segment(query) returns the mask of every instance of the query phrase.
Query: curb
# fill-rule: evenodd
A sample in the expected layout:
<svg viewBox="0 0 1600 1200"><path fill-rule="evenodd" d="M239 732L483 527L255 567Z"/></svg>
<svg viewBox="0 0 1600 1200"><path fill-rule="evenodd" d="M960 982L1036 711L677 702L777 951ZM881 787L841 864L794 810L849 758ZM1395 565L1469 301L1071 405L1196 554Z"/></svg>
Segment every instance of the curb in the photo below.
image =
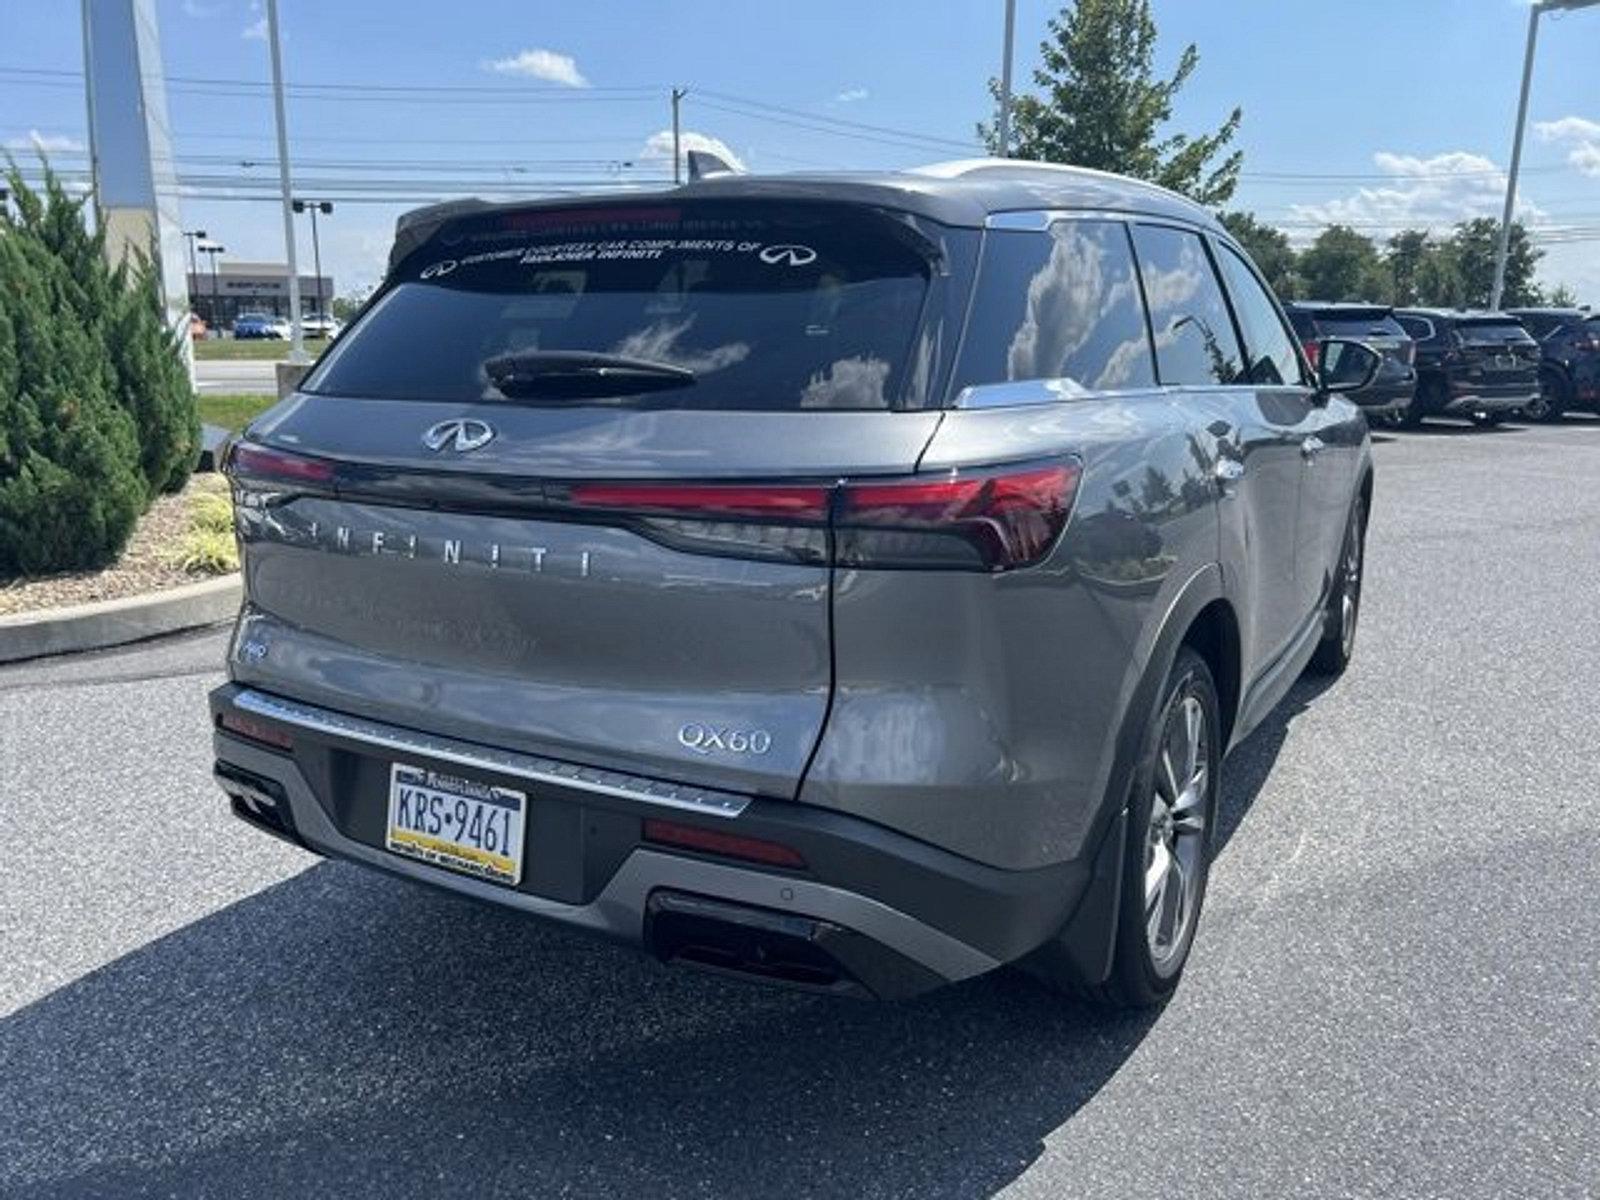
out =
<svg viewBox="0 0 1600 1200"><path fill-rule="evenodd" d="M0 663L116 646L165 634L233 620L241 603L240 574L234 573L223 577L143 595L0 617Z"/></svg>

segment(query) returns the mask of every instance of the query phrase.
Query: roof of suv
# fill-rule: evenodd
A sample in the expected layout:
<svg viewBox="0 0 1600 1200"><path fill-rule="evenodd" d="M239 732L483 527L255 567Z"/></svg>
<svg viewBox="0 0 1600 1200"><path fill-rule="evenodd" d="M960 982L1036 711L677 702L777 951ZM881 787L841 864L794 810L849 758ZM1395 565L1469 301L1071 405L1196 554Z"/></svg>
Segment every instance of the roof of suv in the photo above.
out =
<svg viewBox="0 0 1600 1200"><path fill-rule="evenodd" d="M1422 317L1433 320L1445 320L1483 322L1515 322L1515 316L1508 312L1492 310L1432 308L1417 307L1415 308L1398 308L1394 310L1397 314Z"/></svg>
<svg viewBox="0 0 1600 1200"><path fill-rule="evenodd" d="M1286 310L1316 316L1324 316L1332 318L1351 317L1358 319L1387 317L1395 311L1390 305L1358 302L1327 302L1312 300L1300 300L1285 302Z"/></svg>
<svg viewBox="0 0 1600 1200"><path fill-rule="evenodd" d="M803 173L769 175L719 174L668 189L584 197L569 196L499 202L468 199L416 209L399 217L391 266L451 217L501 209L512 210L573 208L597 201L617 205L687 199L726 200L751 199L843 201L907 211L947 225L981 227L990 215L1002 212L1059 209L1110 211L1169 217L1225 233L1218 219L1204 207L1159 185L1090 169L1016 160L986 158L935 164L906 171Z"/></svg>

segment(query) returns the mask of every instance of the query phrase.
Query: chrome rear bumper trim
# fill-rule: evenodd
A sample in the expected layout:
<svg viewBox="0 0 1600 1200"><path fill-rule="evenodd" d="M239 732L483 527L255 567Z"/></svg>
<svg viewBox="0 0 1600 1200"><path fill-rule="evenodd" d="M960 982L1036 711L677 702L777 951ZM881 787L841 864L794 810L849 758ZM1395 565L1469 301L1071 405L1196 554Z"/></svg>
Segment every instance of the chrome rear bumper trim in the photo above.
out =
<svg viewBox="0 0 1600 1200"><path fill-rule="evenodd" d="M410 754L540 783L724 818L738 817L751 802L748 796L563 762L545 757L507 751L405 729L245 689L232 697L235 708L313 732L356 741L397 754Z"/></svg>

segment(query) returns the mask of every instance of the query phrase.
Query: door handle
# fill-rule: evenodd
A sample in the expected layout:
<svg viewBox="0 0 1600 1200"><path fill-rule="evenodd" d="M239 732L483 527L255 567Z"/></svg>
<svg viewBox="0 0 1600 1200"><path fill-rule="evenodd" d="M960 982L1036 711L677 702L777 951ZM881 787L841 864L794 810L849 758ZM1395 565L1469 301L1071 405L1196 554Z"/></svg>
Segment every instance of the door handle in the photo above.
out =
<svg viewBox="0 0 1600 1200"><path fill-rule="evenodd" d="M1314 460L1326 444L1318 437L1314 435L1309 435L1301 442L1301 452L1303 457L1308 460Z"/></svg>

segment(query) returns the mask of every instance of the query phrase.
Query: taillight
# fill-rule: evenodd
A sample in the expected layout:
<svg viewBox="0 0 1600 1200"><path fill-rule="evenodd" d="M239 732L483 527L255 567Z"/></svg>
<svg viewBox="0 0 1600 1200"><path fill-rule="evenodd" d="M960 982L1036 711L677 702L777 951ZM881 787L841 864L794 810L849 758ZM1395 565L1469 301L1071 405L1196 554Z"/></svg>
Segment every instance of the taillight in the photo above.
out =
<svg viewBox="0 0 1600 1200"><path fill-rule="evenodd" d="M1409 365L1414 364L1416 353L1416 344L1414 340L1409 340L1401 344L1400 351L1400 356L1403 362Z"/></svg>
<svg viewBox="0 0 1600 1200"><path fill-rule="evenodd" d="M844 566L939 567L996 571L1028 566L1041 560L1057 540L1067 521L1081 469L1074 463L1058 463L1024 470L970 474L953 471L946 476L925 480L851 483L842 487L836 522L836 559Z"/></svg>
<svg viewBox="0 0 1600 1200"><path fill-rule="evenodd" d="M1303 340L1302 346L1310 365L1315 369L1319 367L1320 342L1315 338Z"/></svg>
<svg viewBox="0 0 1600 1200"><path fill-rule="evenodd" d="M289 751L294 748L291 736L272 724L249 715L231 711L224 711L217 716L217 724L226 731L240 737L281 750Z"/></svg>
<svg viewBox="0 0 1600 1200"><path fill-rule="evenodd" d="M1036 564L1050 551L1067 523L1082 469L1073 461L1004 469L954 470L944 474L889 480L842 481L831 485L604 482L572 484L564 499L569 507L626 517L651 537L687 551L868 568L924 568L1000 571Z"/></svg>
<svg viewBox="0 0 1600 1200"><path fill-rule="evenodd" d="M250 442L237 442L232 446L224 469L229 476L251 482L297 485L330 483L335 475L335 464L330 461L284 451Z"/></svg>

